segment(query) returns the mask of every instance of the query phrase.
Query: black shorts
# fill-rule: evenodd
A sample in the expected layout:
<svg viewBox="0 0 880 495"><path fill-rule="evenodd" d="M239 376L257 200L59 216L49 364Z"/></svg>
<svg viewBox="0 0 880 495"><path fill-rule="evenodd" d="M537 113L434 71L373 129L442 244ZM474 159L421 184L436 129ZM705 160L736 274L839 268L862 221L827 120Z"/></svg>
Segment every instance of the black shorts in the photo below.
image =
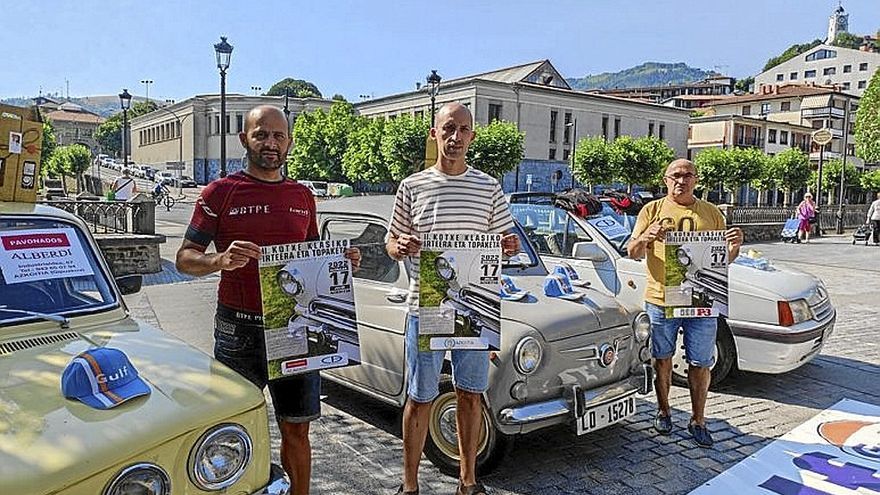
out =
<svg viewBox="0 0 880 495"><path fill-rule="evenodd" d="M320 375L317 371L300 374L272 381L268 379L264 334L261 315L243 312L218 304L215 320L214 339L215 337L214 354L216 359L237 372L261 389L268 386L274 407L277 420L295 423L302 423L312 421L320 417Z"/></svg>

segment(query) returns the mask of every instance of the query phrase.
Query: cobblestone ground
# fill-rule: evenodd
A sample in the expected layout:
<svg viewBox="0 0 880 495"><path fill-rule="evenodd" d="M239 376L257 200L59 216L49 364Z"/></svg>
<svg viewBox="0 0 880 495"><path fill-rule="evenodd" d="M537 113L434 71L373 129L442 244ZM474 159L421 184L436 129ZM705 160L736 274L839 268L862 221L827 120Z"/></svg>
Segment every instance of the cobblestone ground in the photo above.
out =
<svg viewBox="0 0 880 495"><path fill-rule="evenodd" d="M676 430L670 437L654 434L650 424L655 408L653 396L639 402L637 415L626 422L580 438L563 426L520 437L510 455L495 472L483 480L493 494L685 494L844 397L880 405L880 345L876 325L880 317L880 304L876 295L880 286L880 247L852 246L848 238L826 238L808 245L759 244L746 246L761 251L777 263L812 273L824 279L839 314L835 331L819 357L795 371L781 375L740 374L716 392L710 392L707 414L716 443L714 449L696 449L685 427L691 412L687 390L673 387L672 400ZM323 417L312 425L313 465L313 490L314 494L370 494L393 493L401 477L402 448L398 411L325 381ZM441 474L425 459L421 471L421 494L455 494L456 480ZM216 289L216 280L178 284L208 300ZM147 301L133 302L136 314L158 323ZM278 432L273 430L273 444L277 457Z"/></svg>

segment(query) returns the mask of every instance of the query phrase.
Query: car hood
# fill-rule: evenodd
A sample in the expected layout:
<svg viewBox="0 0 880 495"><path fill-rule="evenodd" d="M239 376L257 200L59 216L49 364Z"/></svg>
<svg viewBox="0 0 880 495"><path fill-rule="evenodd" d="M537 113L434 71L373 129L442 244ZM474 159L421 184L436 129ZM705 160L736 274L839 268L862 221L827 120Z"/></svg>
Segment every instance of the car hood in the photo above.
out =
<svg viewBox="0 0 880 495"><path fill-rule="evenodd" d="M580 301L572 301L546 296L543 291L544 276L516 276L515 281L516 287L528 291L529 295L520 301L502 301L502 319L518 321L534 328L548 341L556 341L579 335L612 327L629 324L629 314L611 297L591 288L574 288L575 291L585 292L586 296Z"/></svg>
<svg viewBox="0 0 880 495"><path fill-rule="evenodd" d="M774 263L760 264L756 266L745 265L738 262L729 265L729 288L730 292L762 297L771 300L791 300L808 297L816 288L819 283L819 279L810 274Z"/></svg>
<svg viewBox="0 0 880 495"><path fill-rule="evenodd" d="M0 493L36 493L50 474L53 485L48 490L70 485L117 463L191 431L262 406L264 398L257 388L208 356L154 328L126 319L112 325L67 332L65 338L48 339L42 334L36 346L0 355ZM151 388L150 396L134 398L110 410L96 410L78 401L65 399L61 392L61 378L64 368L75 355L93 346L115 347L125 352L141 377Z"/></svg>

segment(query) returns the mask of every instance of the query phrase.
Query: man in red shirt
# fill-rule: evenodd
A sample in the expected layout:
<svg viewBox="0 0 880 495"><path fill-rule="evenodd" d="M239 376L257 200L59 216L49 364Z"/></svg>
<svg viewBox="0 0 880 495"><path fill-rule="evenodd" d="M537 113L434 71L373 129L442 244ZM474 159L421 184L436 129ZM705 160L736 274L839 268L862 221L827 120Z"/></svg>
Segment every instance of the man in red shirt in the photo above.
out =
<svg viewBox="0 0 880 495"><path fill-rule="evenodd" d="M215 357L261 388L268 385L282 437L280 457L285 470L293 481L293 495L308 494L311 465L311 449L309 439L309 423L320 416L320 374L313 372L268 382L258 264L261 246L319 239L315 211L315 199L307 188L281 174L291 142L284 113L273 106L259 106L249 112L239 137L247 153L247 164L244 170L212 182L203 190L195 205L194 212L183 242L177 253L176 266L180 272L200 276L220 271L221 275L215 319ZM360 259L358 250L351 250L346 254L356 270ZM215 245L216 253L205 253L211 241Z"/></svg>

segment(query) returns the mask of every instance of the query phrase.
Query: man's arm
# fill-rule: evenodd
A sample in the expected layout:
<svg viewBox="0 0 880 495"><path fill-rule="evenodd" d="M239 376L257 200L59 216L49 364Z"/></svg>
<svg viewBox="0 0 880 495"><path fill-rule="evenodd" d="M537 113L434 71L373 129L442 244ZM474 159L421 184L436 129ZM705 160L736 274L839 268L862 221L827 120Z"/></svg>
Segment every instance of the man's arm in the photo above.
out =
<svg viewBox="0 0 880 495"><path fill-rule="evenodd" d="M180 272L195 276L202 276L223 270L234 270L245 266L252 259L259 260L261 252L259 246L251 242L245 241L233 241L223 253L205 253L206 248L185 238L176 255L176 267Z"/></svg>
<svg viewBox="0 0 880 495"><path fill-rule="evenodd" d="M638 260L644 258L648 249L653 242L660 240L665 235L665 231L659 221L651 225L643 232L638 235L633 236L627 244L627 253L629 258Z"/></svg>
<svg viewBox="0 0 880 495"><path fill-rule="evenodd" d="M744 237L743 231L738 227L732 227L734 228L727 229L725 233L725 239L728 245L728 261L731 262L739 256L740 250Z"/></svg>

